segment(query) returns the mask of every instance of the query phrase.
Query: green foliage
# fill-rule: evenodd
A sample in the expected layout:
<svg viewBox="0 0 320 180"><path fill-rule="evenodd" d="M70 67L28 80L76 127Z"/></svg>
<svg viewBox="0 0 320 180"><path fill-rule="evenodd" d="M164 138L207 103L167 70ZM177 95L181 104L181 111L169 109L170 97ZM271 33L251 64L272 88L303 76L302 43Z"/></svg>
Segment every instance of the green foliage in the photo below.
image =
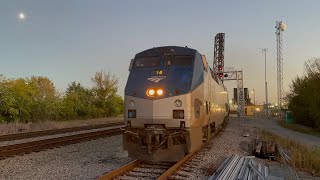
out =
<svg viewBox="0 0 320 180"><path fill-rule="evenodd" d="M94 85L94 86L92 90L94 95L94 106L99 107L98 111L104 115L102 116L110 116L115 115L117 110L117 106L119 106L119 98L116 94L118 87L117 88L118 80L115 76L110 73L106 73L102 71L96 73L94 77L91 79Z"/></svg>
<svg viewBox="0 0 320 180"><path fill-rule="evenodd" d="M293 81L290 87L290 91L287 97L289 104L289 109L293 112L296 122L319 130L320 132L320 59L314 59L305 63L306 74L302 77L296 77Z"/></svg>
<svg viewBox="0 0 320 180"><path fill-rule="evenodd" d="M62 97L57 92L53 82L46 77L38 76L34 76L30 78L8 79L1 75L0 76L0 122L11 122L15 121L22 122L49 120L66 120L79 118L83 119L88 118L94 118L115 116L123 112L123 99L116 94L117 90L118 79L113 75L101 71L96 73L96 74L92 79L94 86L91 88L85 88L80 83L74 82L70 83L66 91Z"/></svg>

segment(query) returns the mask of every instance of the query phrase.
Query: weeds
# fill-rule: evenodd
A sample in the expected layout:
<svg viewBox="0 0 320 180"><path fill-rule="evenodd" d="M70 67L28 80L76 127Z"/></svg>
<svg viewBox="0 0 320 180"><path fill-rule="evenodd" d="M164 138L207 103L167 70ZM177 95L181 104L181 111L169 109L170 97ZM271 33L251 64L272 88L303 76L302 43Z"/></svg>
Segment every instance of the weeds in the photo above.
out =
<svg viewBox="0 0 320 180"><path fill-rule="evenodd" d="M298 124L294 123L286 123L282 120L280 120L279 119L278 124L281 126L285 128L293 130L299 132L312 135L320 137L320 132L312 128Z"/></svg>
<svg viewBox="0 0 320 180"><path fill-rule="evenodd" d="M305 145L291 139L279 136L265 130L261 130L260 132L261 136L262 139L268 141L274 141L288 152L290 156L291 160L291 165L296 168L310 173L316 176L320 176L320 148L318 147L309 147Z"/></svg>

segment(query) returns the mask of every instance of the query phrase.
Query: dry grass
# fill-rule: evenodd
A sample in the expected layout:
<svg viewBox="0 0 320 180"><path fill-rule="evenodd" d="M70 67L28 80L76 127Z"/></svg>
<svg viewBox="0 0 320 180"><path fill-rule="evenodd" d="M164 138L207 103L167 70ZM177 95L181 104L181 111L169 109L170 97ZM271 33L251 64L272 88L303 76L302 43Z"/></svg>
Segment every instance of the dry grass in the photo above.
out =
<svg viewBox="0 0 320 180"><path fill-rule="evenodd" d="M316 176L320 176L320 148L318 147L314 147L312 148L302 144L296 141L276 135L268 131L262 130L260 132L262 140L276 141L277 145L278 144L284 149L288 152L291 159L291 165L296 168L300 170L308 172Z"/></svg>
<svg viewBox="0 0 320 180"><path fill-rule="evenodd" d="M114 122L118 122L122 120L122 118L118 117L115 117L111 118L107 118L93 119L81 120L61 121L46 121L34 123L12 123L0 124L0 135L8 134L12 134L16 133L25 132L37 131L64 128L82 126L98 124L109 123Z"/></svg>
<svg viewBox="0 0 320 180"><path fill-rule="evenodd" d="M315 130L316 129L313 129L309 127L294 123L286 123L282 120L280 120L279 119L278 124L281 126L285 128L293 130L299 132L312 135L320 137L320 132Z"/></svg>

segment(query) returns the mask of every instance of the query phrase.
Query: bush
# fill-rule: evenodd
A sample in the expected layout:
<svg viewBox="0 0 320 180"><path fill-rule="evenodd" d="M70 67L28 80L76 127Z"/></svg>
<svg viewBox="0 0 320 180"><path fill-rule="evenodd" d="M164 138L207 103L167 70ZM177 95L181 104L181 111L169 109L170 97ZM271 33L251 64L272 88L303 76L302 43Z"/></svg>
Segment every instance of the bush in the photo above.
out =
<svg viewBox="0 0 320 180"><path fill-rule="evenodd" d="M314 59L305 63L306 75L300 77L296 77L293 81L290 87L290 91L287 97L289 104L289 108L293 113L296 122L316 129L320 130L320 59Z"/></svg>

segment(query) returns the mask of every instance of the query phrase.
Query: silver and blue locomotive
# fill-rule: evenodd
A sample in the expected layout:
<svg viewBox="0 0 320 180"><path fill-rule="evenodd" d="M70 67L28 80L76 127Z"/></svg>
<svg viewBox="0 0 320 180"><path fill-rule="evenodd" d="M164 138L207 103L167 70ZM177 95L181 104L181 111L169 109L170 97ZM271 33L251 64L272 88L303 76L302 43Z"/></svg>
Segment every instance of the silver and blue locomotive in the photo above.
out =
<svg viewBox="0 0 320 180"><path fill-rule="evenodd" d="M125 89L125 109L124 113L125 125L125 132L123 136L124 149L128 151L130 157L137 159L153 161L177 161L188 153L193 151L200 147L204 140L208 140L212 135L227 119L229 114L228 95L225 87L218 78L215 77L204 56L196 50L186 47L167 46L149 49L139 53L131 61L129 70L130 72Z"/></svg>

